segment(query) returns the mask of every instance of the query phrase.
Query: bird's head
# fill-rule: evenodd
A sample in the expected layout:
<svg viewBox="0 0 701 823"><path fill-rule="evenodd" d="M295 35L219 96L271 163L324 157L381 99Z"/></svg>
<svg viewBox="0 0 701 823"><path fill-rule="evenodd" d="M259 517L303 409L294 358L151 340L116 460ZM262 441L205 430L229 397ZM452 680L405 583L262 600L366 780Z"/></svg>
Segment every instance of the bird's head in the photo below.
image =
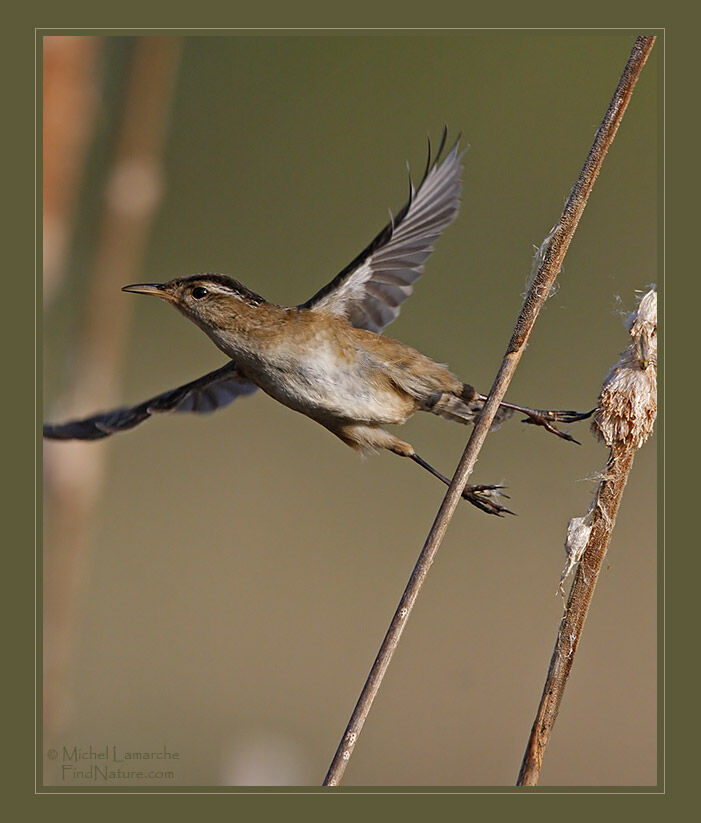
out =
<svg viewBox="0 0 701 823"><path fill-rule="evenodd" d="M170 302L191 320L208 332L229 328L234 318L241 315L249 315L267 302L263 298L229 276L221 274L197 274L171 280L160 284L134 284L123 287L123 291L152 295Z"/></svg>

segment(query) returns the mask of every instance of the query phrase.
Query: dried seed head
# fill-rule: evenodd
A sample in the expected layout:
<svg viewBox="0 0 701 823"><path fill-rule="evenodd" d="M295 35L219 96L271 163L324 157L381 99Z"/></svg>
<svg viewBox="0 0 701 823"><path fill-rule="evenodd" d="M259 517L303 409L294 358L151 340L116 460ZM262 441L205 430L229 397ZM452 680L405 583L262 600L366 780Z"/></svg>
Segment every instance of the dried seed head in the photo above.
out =
<svg viewBox="0 0 701 823"><path fill-rule="evenodd" d="M592 422L592 430L610 447L615 445L639 448L652 432L657 413L657 296L656 287L652 286L640 299L637 310L628 317L626 322L632 341L605 379L600 396L598 408Z"/></svg>
<svg viewBox="0 0 701 823"><path fill-rule="evenodd" d="M568 525L565 541L565 551L567 558L566 564L562 572L558 588L558 592L564 597L564 582L567 577L581 559L587 546L592 527L591 515L592 511L591 508L585 516L571 518Z"/></svg>

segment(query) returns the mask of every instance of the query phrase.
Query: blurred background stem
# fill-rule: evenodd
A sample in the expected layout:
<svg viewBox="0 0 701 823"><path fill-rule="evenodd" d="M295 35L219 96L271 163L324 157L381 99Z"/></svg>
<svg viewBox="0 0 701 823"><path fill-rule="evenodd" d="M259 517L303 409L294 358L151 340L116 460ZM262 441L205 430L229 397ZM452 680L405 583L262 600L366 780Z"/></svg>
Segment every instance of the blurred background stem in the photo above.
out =
<svg viewBox="0 0 701 823"><path fill-rule="evenodd" d="M85 164L87 151L94 132L98 97L98 64L105 42L101 37L79 36L48 36L43 39L42 133L43 137L42 184L43 299L45 308L49 305L65 274L73 233L80 180Z"/></svg>
<svg viewBox="0 0 701 823"><path fill-rule="evenodd" d="M154 216L161 200L163 186L162 156L180 47L180 38L136 37L129 62L127 83L121 102L114 155L108 172L100 218L97 245L86 297L81 330L73 350L74 364L67 399L61 411L69 415L79 407L100 408L113 404L118 398L132 301L120 299L119 287L139 278ZM102 489L108 445L100 444L61 444L60 459L50 444L45 444L45 473L44 502L51 531L45 535L43 619L44 729L48 738L60 732L70 711L70 687L66 675L74 645L75 617L88 568L96 505ZM60 123L46 116L51 112L55 94L63 93L58 84L46 84L44 97L45 209L50 232L45 237L50 295L57 286L58 274L65 266L65 240L58 244L51 236L68 237L66 216L72 208L65 198L48 196L53 178L45 171L64 165L65 175L75 178L84 159L88 128L76 129L81 139L53 140L54 131L60 132ZM57 38L44 43L45 61L57 48L56 40L71 40L62 47L73 59L67 60L84 79L84 87L94 86L99 41L94 38ZM57 232L51 228L55 210L62 214L64 228ZM69 161L53 157L59 150L72 155ZM87 122L89 104L77 105ZM79 98L90 98L86 87Z"/></svg>

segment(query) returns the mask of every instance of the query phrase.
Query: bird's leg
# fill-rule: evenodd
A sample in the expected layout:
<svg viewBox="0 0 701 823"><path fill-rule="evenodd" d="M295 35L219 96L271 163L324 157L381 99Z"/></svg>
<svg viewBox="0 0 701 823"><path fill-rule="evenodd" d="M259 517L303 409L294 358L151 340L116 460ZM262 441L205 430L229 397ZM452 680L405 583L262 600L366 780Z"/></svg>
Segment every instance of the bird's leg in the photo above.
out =
<svg viewBox="0 0 701 823"><path fill-rule="evenodd" d="M553 423L557 422L572 423L589 418L597 409L593 409L587 412L579 412L571 410L545 410L535 409L507 402L501 402L502 407L520 412L527 416L523 422L544 427L548 431L568 441L580 444L577 440L569 434L558 429ZM476 399L486 402L487 396L478 393Z"/></svg>
<svg viewBox="0 0 701 823"><path fill-rule="evenodd" d="M501 516L514 513L499 504L496 500L497 496L509 497L500 493L503 486L497 485L466 485L461 497L486 513ZM412 450L410 453L394 452L407 456L446 485L450 485L450 480L439 472Z"/></svg>
<svg viewBox="0 0 701 823"><path fill-rule="evenodd" d="M400 456L411 459L446 485L450 485L450 480L417 455L411 445L386 431L379 426L357 423L348 423L341 427L328 428L348 445L360 451L386 449ZM467 485L462 494L463 498L486 513L501 516L514 513L499 504L496 499L500 496L507 497L499 492L504 487L497 485Z"/></svg>

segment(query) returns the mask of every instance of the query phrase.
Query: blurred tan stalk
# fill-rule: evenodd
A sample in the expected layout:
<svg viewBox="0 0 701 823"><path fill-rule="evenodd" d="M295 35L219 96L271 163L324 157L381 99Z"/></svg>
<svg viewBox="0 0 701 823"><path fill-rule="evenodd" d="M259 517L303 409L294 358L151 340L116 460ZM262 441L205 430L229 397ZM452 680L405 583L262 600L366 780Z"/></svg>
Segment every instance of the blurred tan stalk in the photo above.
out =
<svg viewBox="0 0 701 823"><path fill-rule="evenodd" d="M45 306L51 301L66 271L67 257L73 232L73 224L81 174L84 168L86 153L94 128L98 96L98 61L103 44L102 38L86 36L46 36L42 41L43 82L42 91L42 128L43 148L42 185L43 297Z"/></svg>
<svg viewBox="0 0 701 823"><path fill-rule="evenodd" d="M627 320L632 341L604 381L592 427L595 433L611 450L593 501L587 513L570 521L567 532L566 547L568 563L563 573L563 579L575 563L579 564L558 632L545 684L516 785L537 785L545 752L560 706L575 654L611 537L620 503L636 451L652 433L657 411L656 379L657 375L657 295L654 287L641 298L637 310Z"/></svg>
<svg viewBox="0 0 701 823"><path fill-rule="evenodd" d="M76 360L69 396L62 409L66 413L112 405L119 394L131 301L120 299L119 287L135 280L141 269L153 218L162 195L162 156L181 40L167 37L142 37L134 42L115 153L107 179L93 274L87 296L82 328L74 350ZM70 670L78 600L87 572L96 506L101 490L107 452L105 443L61 443L59 456L48 442L45 446L44 502L47 519L43 572L43 642L44 734L54 737L63 728L69 714Z"/></svg>

